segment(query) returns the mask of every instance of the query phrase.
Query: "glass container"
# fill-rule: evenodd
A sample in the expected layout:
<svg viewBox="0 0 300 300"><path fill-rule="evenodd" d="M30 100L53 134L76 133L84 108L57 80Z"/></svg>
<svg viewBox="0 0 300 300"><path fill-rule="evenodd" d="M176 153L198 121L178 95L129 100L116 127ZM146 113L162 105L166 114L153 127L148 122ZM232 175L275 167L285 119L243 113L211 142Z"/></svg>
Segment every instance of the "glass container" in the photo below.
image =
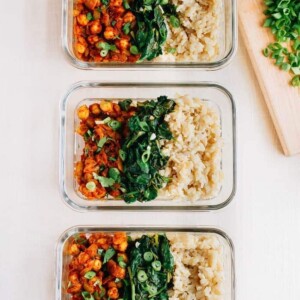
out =
<svg viewBox="0 0 300 300"><path fill-rule="evenodd" d="M206 227L195 227L191 228L187 227L176 227L170 226L166 227L152 226L145 227L141 226L137 227L130 226L114 227L104 228L106 227L88 226L77 226L69 229L63 233L59 239L57 247L56 286L56 300L68 300L72 298L66 292L68 282L67 275L69 262L70 264L71 257L68 253L69 246L72 241L75 234L82 233L94 233L101 232L112 233L118 231L126 232L128 234L148 234L160 232L171 233L180 233L198 235L214 235L219 241L222 248L222 261L224 273L224 294L222 299L227 300L235 300L235 266L234 247L232 242L226 233L219 229Z"/></svg>
<svg viewBox="0 0 300 300"><path fill-rule="evenodd" d="M218 56L213 61L189 62L154 62L154 61L138 63L105 63L87 62L79 60L75 55L73 49L73 12L74 0L63 0L62 11L63 18L62 25L62 46L67 58L71 64L78 68L83 69L95 70L104 68L109 69L113 68L138 69L142 68L147 69L152 68L156 69L169 68L196 68L206 70L215 70L225 66L230 62L236 52L237 44L237 5L236 0L221 0L221 4L220 29L218 34L219 38L220 50Z"/></svg>
<svg viewBox="0 0 300 300"><path fill-rule="evenodd" d="M74 209L80 211L115 210L176 210L207 211L220 209L227 205L234 198L236 184L235 147L235 108L234 101L231 94L223 87L214 83L197 83L184 84L170 83L166 84L154 83L119 83L79 82L71 87L62 101L60 107L60 189L64 202ZM214 107L216 112L220 114L222 136L221 167L224 177L221 188L215 198L207 199L199 199L195 201L183 200L176 200L158 199L148 202L127 204L121 200L86 200L82 195L77 192L76 183L74 179L74 163L79 160L83 147L83 139L75 132L78 122L76 111L79 106L83 104L89 104L98 99L155 99L159 96L165 95L171 98L175 98L176 94L185 95L192 97L196 97L206 101L207 105Z"/></svg>

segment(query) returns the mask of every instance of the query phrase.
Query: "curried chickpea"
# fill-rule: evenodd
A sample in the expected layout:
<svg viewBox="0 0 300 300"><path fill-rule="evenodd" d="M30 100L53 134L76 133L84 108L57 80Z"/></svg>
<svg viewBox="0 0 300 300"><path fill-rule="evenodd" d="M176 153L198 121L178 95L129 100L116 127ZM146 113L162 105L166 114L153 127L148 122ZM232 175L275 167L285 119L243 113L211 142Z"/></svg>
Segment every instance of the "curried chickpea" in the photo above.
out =
<svg viewBox="0 0 300 300"><path fill-rule="evenodd" d="M124 15L123 19L124 23L133 23L131 22L135 21L135 17L132 12L128 12Z"/></svg>
<svg viewBox="0 0 300 300"><path fill-rule="evenodd" d="M78 53L82 54L86 51L86 47L83 45L79 43L76 43L75 45L75 49Z"/></svg>
<svg viewBox="0 0 300 300"><path fill-rule="evenodd" d="M110 6L115 7L117 7L122 6L123 2L123 0L111 0L110 2Z"/></svg>
<svg viewBox="0 0 300 300"><path fill-rule="evenodd" d="M106 27L106 28L104 32L104 35L105 39L110 40L114 39L118 36L117 35L113 27L110 26Z"/></svg>
<svg viewBox="0 0 300 300"><path fill-rule="evenodd" d="M89 116L89 110L87 106L86 105L82 105L82 107L81 105L77 111L77 114L79 118L79 119L83 120L87 120Z"/></svg>
<svg viewBox="0 0 300 300"><path fill-rule="evenodd" d="M124 242L120 243L122 244L117 245L117 247L115 247L118 251L125 252L128 246L128 242L126 241Z"/></svg>
<svg viewBox="0 0 300 300"><path fill-rule="evenodd" d="M74 9L73 12L73 16L76 17L80 14L80 11L78 9Z"/></svg>
<svg viewBox="0 0 300 300"><path fill-rule="evenodd" d="M87 39L89 43L93 45L99 42L100 39L99 38L97 35L89 35Z"/></svg>
<svg viewBox="0 0 300 300"><path fill-rule="evenodd" d="M100 105L96 103L95 103L91 105L90 106L89 108L92 113L97 116L98 115L101 113Z"/></svg>
<svg viewBox="0 0 300 300"><path fill-rule="evenodd" d="M122 37L119 41L118 46L120 47L117 47L121 50L125 50L128 49L129 45L129 41L127 39L123 38Z"/></svg>
<svg viewBox="0 0 300 300"><path fill-rule="evenodd" d="M91 35L92 34L99 34L102 30L102 26L100 22L100 20L95 20L93 21L89 24L90 28Z"/></svg>
<svg viewBox="0 0 300 300"><path fill-rule="evenodd" d="M93 10L100 5L100 0L84 0L84 2L85 6L92 10Z"/></svg>
<svg viewBox="0 0 300 300"><path fill-rule="evenodd" d="M119 297L119 293L117 288L115 287L111 288L110 288L107 293L109 298L112 299L118 299Z"/></svg>
<svg viewBox="0 0 300 300"><path fill-rule="evenodd" d="M89 23L89 21L86 14L81 14L77 16L77 21L80 25L85 26Z"/></svg>
<svg viewBox="0 0 300 300"><path fill-rule="evenodd" d="M98 259L96 259L95 261L94 259L93 270L97 272L98 271L101 269L102 265L101 261Z"/></svg>
<svg viewBox="0 0 300 300"><path fill-rule="evenodd" d="M110 113L113 112L113 104L112 102L103 100L103 101L100 102L100 107L102 111L106 113Z"/></svg>
<svg viewBox="0 0 300 300"><path fill-rule="evenodd" d="M86 249L86 253L92 258L96 256L97 255L98 247L96 244L92 244Z"/></svg>
<svg viewBox="0 0 300 300"><path fill-rule="evenodd" d="M73 244L70 246L69 253L70 255L77 256L79 254L80 250L77 244Z"/></svg>

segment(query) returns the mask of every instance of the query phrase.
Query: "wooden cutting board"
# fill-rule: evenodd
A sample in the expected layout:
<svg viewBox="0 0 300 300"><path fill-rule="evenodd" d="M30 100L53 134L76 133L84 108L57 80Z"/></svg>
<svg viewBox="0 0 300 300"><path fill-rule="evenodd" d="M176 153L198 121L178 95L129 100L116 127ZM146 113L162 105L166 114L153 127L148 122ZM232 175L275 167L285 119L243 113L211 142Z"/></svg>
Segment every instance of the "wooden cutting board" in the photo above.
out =
<svg viewBox="0 0 300 300"><path fill-rule="evenodd" d="M240 29L250 56L252 63L266 102L276 128L283 150L286 155L292 155L300 153L300 88L291 87L289 84L291 77L287 72L281 71L278 67L274 65L273 61L263 56L262 51L269 43L274 41L269 29L261 27L265 19L263 12L265 7L262 0L239 0L239 19Z"/></svg>

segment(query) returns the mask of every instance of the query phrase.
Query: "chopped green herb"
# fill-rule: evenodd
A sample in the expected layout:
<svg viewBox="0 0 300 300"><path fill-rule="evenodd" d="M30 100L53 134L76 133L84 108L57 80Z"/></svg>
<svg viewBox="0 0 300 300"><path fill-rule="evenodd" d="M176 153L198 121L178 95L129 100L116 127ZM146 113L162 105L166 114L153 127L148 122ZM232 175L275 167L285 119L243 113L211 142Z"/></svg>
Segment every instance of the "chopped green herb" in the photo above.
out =
<svg viewBox="0 0 300 300"><path fill-rule="evenodd" d="M98 180L102 187L111 187L115 184L115 180L114 179L101 176L97 175L99 174L93 173L93 176L95 180Z"/></svg>
<svg viewBox="0 0 300 300"><path fill-rule="evenodd" d="M106 137L104 137L100 139L97 143L97 148L98 146L97 152L100 152L105 144L108 140L108 138Z"/></svg>
<svg viewBox="0 0 300 300"><path fill-rule="evenodd" d="M124 34L128 35L130 33L131 27L131 23L127 22L129 23L125 23L123 27L123 30Z"/></svg>
<svg viewBox="0 0 300 300"><path fill-rule="evenodd" d="M123 162L124 160L125 162L126 156L125 150L124 152L121 148L119 151L119 156Z"/></svg>
<svg viewBox="0 0 300 300"><path fill-rule="evenodd" d="M89 21L93 20L93 16L91 12L89 12L88 11L87 16L88 21Z"/></svg>
<svg viewBox="0 0 300 300"><path fill-rule="evenodd" d="M116 168L110 168L108 173L109 177L113 179L116 182L120 182L120 171Z"/></svg>
<svg viewBox="0 0 300 300"><path fill-rule="evenodd" d="M133 45L133 46L130 47L130 53L134 55L140 54L139 53L139 51L137 47Z"/></svg>
<svg viewBox="0 0 300 300"><path fill-rule="evenodd" d="M99 256L102 256L103 252L104 254L104 249L100 249L100 247L97 252Z"/></svg>
<svg viewBox="0 0 300 300"><path fill-rule="evenodd" d="M94 278L96 275L96 273L92 271L87 272L84 276L85 278L90 279Z"/></svg>
<svg viewBox="0 0 300 300"><path fill-rule="evenodd" d="M127 265L124 261L123 257L122 256L118 256L117 260L120 267L125 268L126 268Z"/></svg>
<svg viewBox="0 0 300 300"><path fill-rule="evenodd" d="M93 296L93 295L86 291L84 291L81 293L83 298L85 299L83 300L95 300Z"/></svg>
<svg viewBox="0 0 300 300"><path fill-rule="evenodd" d="M97 43L96 47L99 49L101 49L109 51L113 51L117 50L117 47L114 45L112 45L106 42L101 42Z"/></svg>
<svg viewBox="0 0 300 300"><path fill-rule="evenodd" d="M81 244L82 245L87 243L87 239L84 237L83 237L79 234L75 234L74 237L74 239L77 244Z"/></svg>
<svg viewBox="0 0 300 300"><path fill-rule="evenodd" d="M116 253L116 251L112 248L110 248L105 252L103 260L103 264L106 264Z"/></svg>
<svg viewBox="0 0 300 300"><path fill-rule="evenodd" d="M119 101L119 105L122 111L128 111L132 102L132 101L131 99L128 99L124 100L120 102Z"/></svg>

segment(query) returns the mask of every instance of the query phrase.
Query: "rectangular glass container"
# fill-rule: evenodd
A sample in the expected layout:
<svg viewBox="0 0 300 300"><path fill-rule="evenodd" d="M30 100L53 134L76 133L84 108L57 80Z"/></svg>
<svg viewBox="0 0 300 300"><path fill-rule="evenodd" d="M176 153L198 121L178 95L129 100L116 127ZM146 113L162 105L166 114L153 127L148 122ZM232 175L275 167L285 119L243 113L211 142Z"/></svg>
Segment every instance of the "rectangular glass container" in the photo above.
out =
<svg viewBox="0 0 300 300"><path fill-rule="evenodd" d="M196 68L206 70L215 70L225 66L230 62L236 52L237 46L237 5L236 0L222 0L222 12L219 38L220 42L220 52L214 61L190 62L154 62L130 63L105 63L87 62L79 60L75 55L73 49L73 7L75 0L62 0L62 46L67 58L71 64L78 68L83 69L95 70L99 69L122 68L128 69L145 68L143 69L153 68L157 69L174 67L185 68Z"/></svg>
<svg viewBox="0 0 300 300"><path fill-rule="evenodd" d="M61 126L60 131L60 189L64 202L74 209L80 211L113 210L182 210L205 211L220 209L228 204L234 198L236 182L235 153L235 107L233 99L230 93L224 88L219 85L212 83L190 84L179 84L171 83L167 84L149 83L136 84L132 83L119 83L79 82L71 88L61 102L60 113ZM178 200L156 199L150 202L126 204L123 200L87 200L77 192L76 185L74 178L74 164L80 157L83 146L82 140L75 132L77 121L76 110L78 106L87 103L91 103L98 99L155 99L159 96L165 95L170 98L174 98L176 94L185 95L192 97L196 97L204 100L220 114L221 126L223 145L221 155L221 167L224 177L221 188L216 197L209 199L200 199L195 201L183 200Z"/></svg>
<svg viewBox="0 0 300 300"><path fill-rule="evenodd" d="M161 232L172 233L182 233L198 235L213 235L217 237L221 244L223 249L224 285L224 300L235 300L235 268L234 247L230 238L221 230L215 228L203 227L195 227L191 228L187 227L163 227L153 226L141 227L143 226L135 227L128 226L118 227L109 227L109 228L93 226L87 226L77 227L77 226L69 229L63 233L59 239L57 247L56 286L56 300L67 300L71 298L66 292L68 281L67 277L68 267L71 257L67 252L74 235L80 233L90 233L105 232L110 233L118 231L126 232L127 234L136 233L144 234Z"/></svg>

